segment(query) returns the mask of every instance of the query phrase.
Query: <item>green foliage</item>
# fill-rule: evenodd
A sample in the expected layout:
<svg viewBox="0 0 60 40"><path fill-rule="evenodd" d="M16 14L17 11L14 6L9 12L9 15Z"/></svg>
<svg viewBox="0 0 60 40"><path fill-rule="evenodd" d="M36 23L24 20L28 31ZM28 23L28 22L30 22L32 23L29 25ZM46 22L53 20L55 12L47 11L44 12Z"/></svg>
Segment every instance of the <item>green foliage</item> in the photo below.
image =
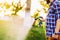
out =
<svg viewBox="0 0 60 40"><path fill-rule="evenodd" d="M35 19L36 19L33 24L33 26L34 26L38 25L39 19L39 12L41 11L37 10L32 17Z"/></svg>
<svg viewBox="0 0 60 40"><path fill-rule="evenodd" d="M29 32L27 36L26 40L46 40L44 28L41 26L42 27L34 26L33 26Z"/></svg>
<svg viewBox="0 0 60 40"><path fill-rule="evenodd" d="M4 6L7 8L5 9L9 9L11 5L10 5L6 2L5 1Z"/></svg>
<svg viewBox="0 0 60 40"><path fill-rule="evenodd" d="M47 13L49 6L50 5L45 2L47 1L40 1L40 3L42 6L45 13Z"/></svg>
<svg viewBox="0 0 60 40"><path fill-rule="evenodd" d="M12 6L14 7L13 10L14 11L16 12L11 15L17 15L17 12L23 8L24 7L22 7L20 2L17 3L17 6L14 5L12 1Z"/></svg>
<svg viewBox="0 0 60 40"><path fill-rule="evenodd" d="M35 18L39 17L39 14L40 10L35 10L37 11L33 13L35 14L31 17Z"/></svg>

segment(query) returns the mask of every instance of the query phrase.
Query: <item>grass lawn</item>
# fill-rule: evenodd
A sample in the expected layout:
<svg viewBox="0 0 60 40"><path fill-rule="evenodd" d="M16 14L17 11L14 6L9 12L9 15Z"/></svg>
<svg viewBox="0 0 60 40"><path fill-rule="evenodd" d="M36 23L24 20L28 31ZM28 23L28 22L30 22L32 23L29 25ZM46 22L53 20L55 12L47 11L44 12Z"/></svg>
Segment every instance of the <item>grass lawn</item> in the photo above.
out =
<svg viewBox="0 0 60 40"><path fill-rule="evenodd" d="M45 33L45 27L44 29L41 25L41 27L35 26L33 26L29 32L27 36L26 40L46 40ZM44 25L43 24L43 26L44 26Z"/></svg>
<svg viewBox="0 0 60 40"><path fill-rule="evenodd" d="M5 28L2 27L4 26L0 26L0 40L4 40L6 36L5 34L6 34Z"/></svg>
<svg viewBox="0 0 60 40"><path fill-rule="evenodd" d="M5 21L0 20L0 40L4 40L6 36L6 26L4 26L6 23ZM5 24L3 23L5 22Z"/></svg>
<svg viewBox="0 0 60 40"><path fill-rule="evenodd" d="M9 21L0 20L0 40L15 40L15 38L14 37L10 37L10 33L8 36L9 29L10 30L9 28L13 26L12 25ZM10 24L11 24L11 25L10 26Z"/></svg>

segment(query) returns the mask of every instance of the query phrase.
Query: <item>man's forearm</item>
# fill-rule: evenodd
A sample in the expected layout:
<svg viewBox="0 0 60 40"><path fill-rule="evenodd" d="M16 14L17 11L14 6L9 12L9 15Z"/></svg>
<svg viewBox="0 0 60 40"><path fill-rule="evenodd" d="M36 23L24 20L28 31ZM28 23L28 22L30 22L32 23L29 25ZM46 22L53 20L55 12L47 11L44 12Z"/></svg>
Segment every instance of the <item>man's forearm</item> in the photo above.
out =
<svg viewBox="0 0 60 40"><path fill-rule="evenodd" d="M58 19L56 24L55 33L58 33L60 29L60 19Z"/></svg>

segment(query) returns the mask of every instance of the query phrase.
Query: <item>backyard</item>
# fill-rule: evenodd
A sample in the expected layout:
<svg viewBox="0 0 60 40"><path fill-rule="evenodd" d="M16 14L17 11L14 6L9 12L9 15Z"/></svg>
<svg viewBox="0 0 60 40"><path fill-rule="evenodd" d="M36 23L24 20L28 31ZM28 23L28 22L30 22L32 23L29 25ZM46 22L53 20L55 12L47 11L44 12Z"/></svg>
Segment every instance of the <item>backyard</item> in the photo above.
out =
<svg viewBox="0 0 60 40"><path fill-rule="evenodd" d="M47 2L44 0L34 0L36 1L32 0L27 1L29 0L0 0L0 40L46 40L46 33L45 22L43 22L40 18L46 19L47 11L49 7L49 5L45 3Z"/></svg>

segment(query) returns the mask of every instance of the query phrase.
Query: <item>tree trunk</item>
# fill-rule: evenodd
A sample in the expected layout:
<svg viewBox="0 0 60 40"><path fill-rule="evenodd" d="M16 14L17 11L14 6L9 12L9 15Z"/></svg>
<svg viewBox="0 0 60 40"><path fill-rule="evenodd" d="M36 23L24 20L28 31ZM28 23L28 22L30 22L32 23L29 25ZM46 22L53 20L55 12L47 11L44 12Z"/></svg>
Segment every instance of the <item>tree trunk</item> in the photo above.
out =
<svg viewBox="0 0 60 40"><path fill-rule="evenodd" d="M27 4L26 11L30 11L31 5L31 0L27 0Z"/></svg>

